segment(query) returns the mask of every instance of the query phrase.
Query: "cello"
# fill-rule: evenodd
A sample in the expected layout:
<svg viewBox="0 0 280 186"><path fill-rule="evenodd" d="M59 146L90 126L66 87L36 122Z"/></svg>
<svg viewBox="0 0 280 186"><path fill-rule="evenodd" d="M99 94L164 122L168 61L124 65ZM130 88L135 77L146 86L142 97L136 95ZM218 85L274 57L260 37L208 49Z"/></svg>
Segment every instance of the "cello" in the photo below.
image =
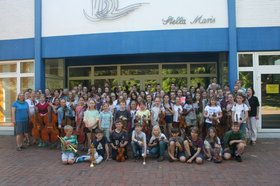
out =
<svg viewBox="0 0 280 186"><path fill-rule="evenodd" d="M76 123L76 129L74 133L77 135L77 139L79 144L83 144L85 142L86 138L84 131L85 123L83 121L83 114L86 108L84 107L86 106L77 106L76 109L76 115L75 119Z"/></svg>
<svg viewBox="0 0 280 186"><path fill-rule="evenodd" d="M31 117L31 121L33 125L33 127L31 133L34 139L35 138L37 140L41 138L40 131L43 127L42 126L42 125L39 121L38 117L38 113L35 109L35 112L32 118Z"/></svg>
<svg viewBox="0 0 280 186"><path fill-rule="evenodd" d="M58 137L57 137L59 133L58 129L56 127L57 120L57 116L55 114L51 109L52 108L48 107L48 114L44 116L44 121L45 125L43 129L42 130L42 140L46 142L47 141L53 142L57 141Z"/></svg>

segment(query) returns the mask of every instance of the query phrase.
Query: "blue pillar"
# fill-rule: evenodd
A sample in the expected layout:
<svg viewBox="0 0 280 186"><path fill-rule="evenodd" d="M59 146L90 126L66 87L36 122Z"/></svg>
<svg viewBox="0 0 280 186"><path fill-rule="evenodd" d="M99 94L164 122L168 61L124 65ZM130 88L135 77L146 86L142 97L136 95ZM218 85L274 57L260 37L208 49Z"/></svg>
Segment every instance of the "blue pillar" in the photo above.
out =
<svg viewBox="0 0 280 186"><path fill-rule="evenodd" d="M229 36L229 66L228 75L230 88L233 89L235 80L237 80L237 39L236 20L236 0L228 0L228 22L229 26L228 30Z"/></svg>
<svg viewBox="0 0 280 186"><path fill-rule="evenodd" d="M35 27L35 42L34 46L35 62L35 90L42 89L40 90L44 91L45 85L45 70L44 65L42 59L42 50L41 48L42 34L41 30L42 26L42 0L35 0Z"/></svg>

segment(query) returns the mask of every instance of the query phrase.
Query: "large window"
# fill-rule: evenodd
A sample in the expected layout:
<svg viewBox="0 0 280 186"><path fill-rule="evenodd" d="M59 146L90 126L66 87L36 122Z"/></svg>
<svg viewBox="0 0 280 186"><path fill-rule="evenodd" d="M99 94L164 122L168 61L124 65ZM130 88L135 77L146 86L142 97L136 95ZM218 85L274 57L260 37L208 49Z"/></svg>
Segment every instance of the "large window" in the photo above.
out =
<svg viewBox="0 0 280 186"><path fill-rule="evenodd" d="M157 83L161 84L164 91L168 92L170 87L170 83L175 83L179 88L183 87L187 87L201 85L208 86L210 79L217 76L217 62L193 63L181 63L168 63L146 64L133 64L129 65L125 64L121 65L107 65L85 66L72 66L68 67L68 87L71 88L80 84L84 86L90 87L90 85L94 85L98 87L104 88L105 81L109 84L112 89L120 85L124 89L128 89L128 87L135 84L140 90L144 90L147 84L151 84L154 88Z"/></svg>
<svg viewBox="0 0 280 186"><path fill-rule="evenodd" d="M12 121L11 115L12 105L12 104L16 99L17 98L17 94L21 91L22 92L26 91L28 88L34 89L34 62L32 61L11 61L3 62L5 61L1 62L0 63L0 126L12 126L11 120Z"/></svg>
<svg viewBox="0 0 280 186"><path fill-rule="evenodd" d="M46 83L46 87L50 89L63 88L64 86L64 75L65 77L64 59L48 59L46 60L45 61L45 72L46 80L45 78ZM79 73L83 73L83 69L82 71L81 69Z"/></svg>

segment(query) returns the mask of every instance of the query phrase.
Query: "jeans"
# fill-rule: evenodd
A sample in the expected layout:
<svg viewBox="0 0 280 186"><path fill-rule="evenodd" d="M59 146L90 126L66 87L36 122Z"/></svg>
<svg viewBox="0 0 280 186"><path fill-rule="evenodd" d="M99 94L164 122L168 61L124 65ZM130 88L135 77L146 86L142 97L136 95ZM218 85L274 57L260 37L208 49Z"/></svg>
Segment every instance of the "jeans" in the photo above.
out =
<svg viewBox="0 0 280 186"><path fill-rule="evenodd" d="M131 144L134 157L137 157L142 156L142 155L145 151L144 147L140 146L137 142L131 141Z"/></svg>
<svg viewBox="0 0 280 186"><path fill-rule="evenodd" d="M162 141L161 141L158 143L160 144L154 147L151 147L149 150L149 154L153 155L157 155L164 156L165 150L167 149L167 145L166 142Z"/></svg>
<svg viewBox="0 0 280 186"><path fill-rule="evenodd" d="M256 117L249 117L248 127L249 139L253 141L256 141L257 137L257 122Z"/></svg>

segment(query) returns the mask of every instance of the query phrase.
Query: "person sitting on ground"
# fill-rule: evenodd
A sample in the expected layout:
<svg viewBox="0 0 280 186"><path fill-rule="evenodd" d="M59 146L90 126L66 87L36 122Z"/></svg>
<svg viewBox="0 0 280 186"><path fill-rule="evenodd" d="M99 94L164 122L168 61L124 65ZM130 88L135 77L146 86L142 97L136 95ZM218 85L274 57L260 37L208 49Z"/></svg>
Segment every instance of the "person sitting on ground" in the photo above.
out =
<svg viewBox="0 0 280 186"><path fill-rule="evenodd" d="M177 128L172 128L171 131L171 138L169 140L169 146L168 153L170 158L170 162L176 161L178 160L182 162L185 162L186 160L184 146L184 142L183 138L179 136L179 129Z"/></svg>
<svg viewBox="0 0 280 186"><path fill-rule="evenodd" d="M135 161L136 161L142 156L144 158L145 158L147 154L147 150L146 135L143 131L142 133L142 125L140 123L136 123L135 128L132 133L131 144L134 157Z"/></svg>
<svg viewBox="0 0 280 186"><path fill-rule="evenodd" d="M77 136L76 135L72 135L73 131L73 127L69 125L67 125L64 127L65 137L61 138L63 139L61 144L62 150L62 163L66 165L67 164L74 164L75 160L75 158L76 154L74 149L77 149L77 144L78 144L77 140Z"/></svg>
<svg viewBox="0 0 280 186"><path fill-rule="evenodd" d="M122 120L117 120L115 123L116 128L110 135L110 142L112 149L112 158L113 160L117 160L118 153L118 149L120 148L124 148L124 152L123 155L126 160L128 158L127 154L128 136L127 132L124 130L123 129L123 125Z"/></svg>
<svg viewBox="0 0 280 186"><path fill-rule="evenodd" d="M185 147L186 151L186 156L187 158L190 157L187 161L187 163L191 163L195 160L196 163L198 164L202 164L203 162L203 155L202 151L203 147L203 142L201 138L199 136L199 131L198 127L192 127L191 130L191 136L189 137L186 136L186 140L184 142Z"/></svg>
<svg viewBox="0 0 280 186"><path fill-rule="evenodd" d="M152 132L152 136L148 144L149 150L149 154L159 157L157 161L160 162L164 160L164 155L165 151L167 148L168 141L165 135L162 133L161 132L159 125L157 125L153 127Z"/></svg>
<svg viewBox="0 0 280 186"><path fill-rule="evenodd" d="M240 124L237 122L233 122L232 125L231 130L225 133L223 141L224 149L224 159L228 160L232 158L230 157L234 157L238 162L242 162L242 160L241 156L243 153L245 149L246 143L245 134L241 131L240 130Z"/></svg>
<svg viewBox="0 0 280 186"><path fill-rule="evenodd" d="M104 131L100 129L96 129L95 132L96 139L93 141L89 148L89 154L80 156L76 159L76 163L88 161L92 161L92 158L93 154L90 153L95 153L94 154L94 161L91 163L96 164L100 164L105 158L105 152L106 154L106 160L110 159L109 158L109 151L108 142L106 136L104 136Z"/></svg>
<svg viewBox="0 0 280 186"><path fill-rule="evenodd" d="M222 151L220 138L217 135L216 129L214 127L210 127L208 131L208 133L205 140L204 141L204 151L208 161L212 161L215 163L221 163L222 161Z"/></svg>

